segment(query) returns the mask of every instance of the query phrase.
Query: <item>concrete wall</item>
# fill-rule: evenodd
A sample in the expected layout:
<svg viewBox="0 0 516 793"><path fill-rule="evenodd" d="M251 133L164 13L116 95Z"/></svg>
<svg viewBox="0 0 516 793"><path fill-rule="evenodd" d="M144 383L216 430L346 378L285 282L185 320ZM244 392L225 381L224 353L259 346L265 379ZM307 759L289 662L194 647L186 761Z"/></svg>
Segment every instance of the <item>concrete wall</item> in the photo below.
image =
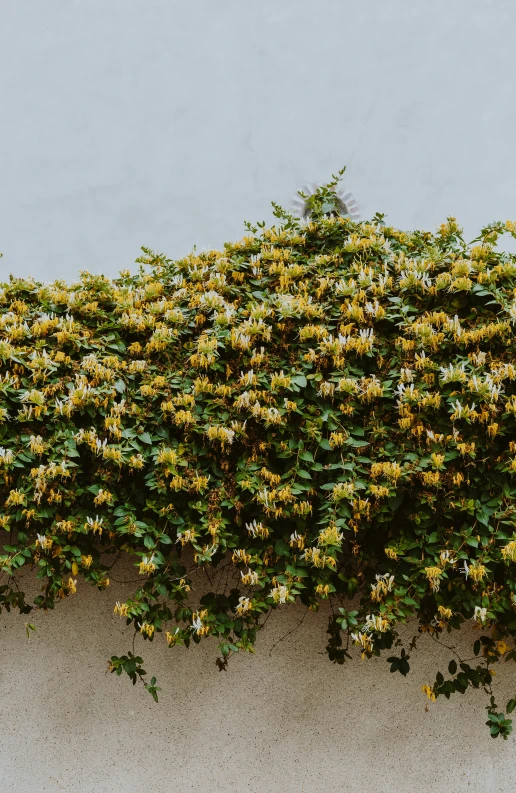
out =
<svg viewBox="0 0 516 793"><path fill-rule="evenodd" d="M514 135L516 108L514 97L516 4L510 0L320 0L311 3L304 0L189 0L5 0L0 6L0 251L0 273L71 278L82 268L113 274L131 264L143 243L177 257L196 245L215 246L242 233L242 220L268 218L270 198L288 204L303 183L323 180L344 163L349 165L346 183L361 203L363 217L384 210L398 226L432 226L450 214L458 215L471 235L482 222L516 217ZM259 642L256 657L235 657L227 674L218 672L209 643L188 653L155 645L144 654L163 689L157 707L143 690L103 672L110 653L127 651L131 639L111 610L123 587L99 595L83 587L54 614L34 616L38 632L27 641L20 617L2 614L0 654L0 761L3 793L127 793L182 792L320 793L366 789L371 793L506 793L516 784L514 745L491 740L483 723L485 701L476 694L432 706L427 714L420 688L449 657L448 651L417 658L408 680L390 674L384 660L333 667L324 654L325 618L312 614L270 654L271 648L303 615L290 608L276 616ZM514 676L505 671L506 694L514 693Z"/></svg>
<svg viewBox="0 0 516 793"><path fill-rule="evenodd" d="M38 630L27 640L22 616L4 615L0 618L0 760L3 793L241 793L357 793L509 793L516 785L514 739L492 741L484 724L486 699L479 691L425 707L427 700L420 689L422 683L432 681L438 668L445 670L452 653L422 640L407 678L390 674L386 659L354 660L342 667L332 665L324 652L327 614L287 607L274 614L258 642L256 654L233 657L226 672L217 671L215 642L209 640L190 650L168 648L160 636L150 645L139 637L135 648L143 654L147 671L156 675L162 688L158 705L141 686L132 687L128 678L105 674L107 659L114 653L122 654L131 648L132 634L112 611L114 602L127 596L131 587L113 582L108 591L100 593L79 581L77 594L60 604L54 613L30 615ZM510 668L498 671L497 696L514 695L514 674ZM113 578L124 581L138 578L128 565L113 570ZM459 637L459 645L468 656L477 632Z"/></svg>
<svg viewBox="0 0 516 793"><path fill-rule="evenodd" d="M42 278L71 277L84 268L114 274L132 263L143 243L177 257L195 245L212 247L242 234L242 221L268 218L270 198L288 204L303 183L325 179L343 164L349 164L347 184L361 204L364 217L383 210L400 227L431 227L451 213L458 216L472 234L482 222L516 217L514 137L516 110L514 93L516 4L509 0L254 0L25 0L0 3L0 250L4 252L0 273L32 274Z"/></svg>

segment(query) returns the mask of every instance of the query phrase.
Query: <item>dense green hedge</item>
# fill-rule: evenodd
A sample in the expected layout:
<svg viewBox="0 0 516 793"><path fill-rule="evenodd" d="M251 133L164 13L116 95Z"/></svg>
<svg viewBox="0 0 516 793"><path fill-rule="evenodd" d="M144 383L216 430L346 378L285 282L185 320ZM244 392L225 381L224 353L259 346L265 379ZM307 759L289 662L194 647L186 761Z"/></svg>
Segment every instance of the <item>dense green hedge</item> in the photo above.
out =
<svg viewBox="0 0 516 793"><path fill-rule="evenodd" d="M341 664L356 646L365 657L396 646L398 625L417 618L419 629L440 641L465 622L479 626L473 661L455 663L423 688L431 699L479 686L491 695L492 663L515 658L516 462L516 257L496 250L497 236L507 230L516 237L516 224L491 224L468 246L453 218L435 232L402 232L385 224L382 215L360 224L337 214L333 182L311 196L312 218L303 224L276 207L277 227L249 227L249 235L238 242L173 261L145 249L138 274L122 273L117 280L84 272L76 284L13 278L0 289L0 423L1 527L11 534L1 557L0 606L51 609L59 598L79 594L86 583L108 588L110 567L119 552L131 553L142 580L132 597L114 609L146 639L186 645L208 634L219 638L221 668L235 651L250 648L269 611L299 600L312 610L329 597L333 613L328 630L329 658ZM236 573L230 590L223 575L198 605L191 602L190 575L197 566ZM157 699L155 679L147 683L139 656L112 657L111 670L141 679ZM32 604L18 588L16 573L33 565L43 586ZM490 733L507 736L511 725L491 698L488 710ZM392 671L409 671L409 647L388 653Z"/></svg>

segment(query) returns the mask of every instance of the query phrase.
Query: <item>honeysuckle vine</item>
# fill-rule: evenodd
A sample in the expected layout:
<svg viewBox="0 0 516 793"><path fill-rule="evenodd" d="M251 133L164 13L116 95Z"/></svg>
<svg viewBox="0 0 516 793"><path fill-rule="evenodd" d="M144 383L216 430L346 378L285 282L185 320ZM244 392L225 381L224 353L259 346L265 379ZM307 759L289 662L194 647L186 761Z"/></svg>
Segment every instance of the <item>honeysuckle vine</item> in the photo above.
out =
<svg viewBox="0 0 516 793"><path fill-rule="evenodd" d="M452 217L435 232L396 230L379 215L364 223L339 215L335 180L310 196L310 218L303 222L275 206L276 226L248 225L248 236L217 251L195 252L175 262L144 248L138 273L123 272L115 279L83 272L77 282L44 284L13 277L0 288L0 525L5 537L1 558L0 605L8 610L51 609L62 597L79 597L87 583L109 592L110 567L121 552L133 557L138 585L127 601L113 603L115 612L146 641L164 640L171 648L210 636L218 639L220 669L234 651L250 650L270 611L298 601L315 611L324 599L332 604L327 647L330 659L342 664L355 650L365 658L400 646L399 625L417 622L414 639L388 660L392 671L408 672L410 656L422 632L451 648L447 678L441 673L422 687L430 700L474 687L487 691L490 734L508 736L512 723L494 702L492 664L515 659L516 609L516 256L498 250L497 237L507 232L516 238L516 222L492 223L469 245ZM142 660L132 652L110 660L110 670L142 681L157 700L156 679L147 684ZM457 657L448 634L466 624L479 629L470 659ZM34 567L42 588L32 600L22 591L19 572ZM199 569L209 572L213 590L196 602L191 582Z"/></svg>

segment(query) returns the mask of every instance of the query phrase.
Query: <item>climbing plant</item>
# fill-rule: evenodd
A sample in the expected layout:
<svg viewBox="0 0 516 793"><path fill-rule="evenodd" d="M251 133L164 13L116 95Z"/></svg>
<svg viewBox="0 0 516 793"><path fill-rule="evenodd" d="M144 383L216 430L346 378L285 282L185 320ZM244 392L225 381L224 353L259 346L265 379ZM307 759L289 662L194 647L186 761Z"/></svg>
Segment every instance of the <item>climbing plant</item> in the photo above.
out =
<svg viewBox="0 0 516 793"><path fill-rule="evenodd" d="M474 687L487 691L490 735L508 737L515 698L499 711L492 689L494 663L515 660L516 609L516 256L498 250L497 238L506 231L516 238L516 223L492 223L470 244L452 217L434 232L393 229L379 213L366 223L338 214L337 178L311 195L308 219L301 221L274 205L276 226L247 224L247 236L219 251L195 252L174 262L145 248L136 273L124 271L115 279L83 272L77 282L44 284L14 276L0 288L0 523L4 539L0 563L0 606L27 614L80 594L86 583L109 591L110 570L121 553L133 558L139 583L130 597L113 605L116 613L147 641L163 640L172 648L215 636L221 669L235 651L250 650L270 611L298 602L315 611L323 600L331 601L327 651L332 662L343 663L357 650L364 658L385 653L391 669L405 675L421 632L445 644L449 633L468 623L478 629L469 661L452 655L448 669L423 685L430 700ZM156 678L147 682L142 657L132 653L111 657L110 670L141 681L157 700ZM211 571L212 589L197 602L190 584L197 569ZM41 586L34 599L23 592L18 573L32 567ZM416 625L411 643L402 647L398 629L407 622Z"/></svg>

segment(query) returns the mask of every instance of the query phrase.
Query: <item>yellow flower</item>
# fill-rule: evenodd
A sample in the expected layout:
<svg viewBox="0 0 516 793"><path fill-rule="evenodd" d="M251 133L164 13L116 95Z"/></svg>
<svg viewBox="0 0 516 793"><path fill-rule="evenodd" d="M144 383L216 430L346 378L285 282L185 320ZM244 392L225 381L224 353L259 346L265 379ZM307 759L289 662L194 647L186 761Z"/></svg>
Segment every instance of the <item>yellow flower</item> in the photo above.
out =
<svg viewBox="0 0 516 793"><path fill-rule="evenodd" d="M162 448L159 452L157 458L157 462L160 464L164 464L173 465L177 462L178 458L176 451L170 448Z"/></svg>
<svg viewBox="0 0 516 793"><path fill-rule="evenodd" d="M251 555L244 549L236 549L232 555L232 560L234 564L241 562L248 565L251 558Z"/></svg>
<svg viewBox="0 0 516 793"><path fill-rule="evenodd" d="M388 497L390 492L388 487L371 484L369 487L371 494L377 498Z"/></svg>
<svg viewBox="0 0 516 793"><path fill-rule="evenodd" d="M123 464L122 463L122 454L121 450L112 446L106 445L103 449L102 454L104 459L112 461L119 465Z"/></svg>
<svg viewBox="0 0 516 793"><path fill-rule="evenodd" d="M475 583L481 582L486 574L486 567L482 564L475 562L469 566L469 574Z"/></svg>
<svg viewBox="0 0 516 793"><path fill-rule="evenodd" d="M338 501L344 498L348 498L349 499L353 497L355 490L355 486L353 481L346 482L339 482L336 484L331 492L331 497L334 501Z"/></svg>
<svg viewBox="0 0 516 793"><path fill-rule="evenodd" d="M452 610L442 605L439 605L438 610L439 614L443 619L447 620L451 619L453 613Z"/></svg>
<svg viewBox="0 0 516 793"><path fill-rule="evenodd" d="M143 457L141 453L135 455L131 455L129 462L129 467L136 469L142 469L144 466L144 461Z"/></svg>
<svg viewBox="0 0 516 793"><path fill-rule="evenodd" d="M172 633L168 631L165 633L166 640L169 647L171 647L179 641L179 627L177 627L175 632L173 633Z"/></svg>
<svg viewBox="0 0 516 793"><path fill-rule="evenodd" d="M505 560L516 561L516 540L511 540L508 544L501 548L502 555Z"/></svg>
<svg viewBox="0 0 516 793"><path fill-rule="evenodd" d="M439 454L433 453L431 456L432 465L437 469L439 469L443 467L445 456L444 454Z"/></svg>
<svg viewBox="0 0 516 793"><path fill-rule="evenodd" d="M26 497L22 492L16 489L10 490L10 492L8 497L5 502L5 506L11 506L24 505Z"/></svg>
<svg viewBox="0 0 516 793"><path fill-rule="evenodd" d="M494 423L489 424L487 428L488 435L493 438L498 434L499 428L499 424L495 422L492 422Z"/></svg>
<svg viewBox="0 0 516 793"><path fill-rule="evenodd" d="M94 500L94 505L100 505L106 503L110 504L113 498L113 494L107 490L99 489L98 493Z"/></svg>
<svg viewBox="0 0 516 793"><path fill-rule="evenodd" d="M320 532L317 539L318 545L335 545L340 546L344 537L343 533L339 531L336 525L332 522L328 527Z"/></svg>
<svg viewBox="0 0 516 793"><path fill-rule="evenodd" d="M114 613L118 615L123 617L127 617L129 607L127 603L121 603L117 601L114 608Z"/></svg>
<svg viewBox="0 0 516 793"><path fill-rule="evenodd" d="M440 578L443 572L442 568L435 566L430 566L425 568L425 573L428 580L431 586L433 592L438 592L440 588Z"/></svg>
<svg viewBox="0 0 516 793"><path fill-rule="evenodd" d="M398 558L398 554L396 550L394 548L386 547L384 550L387 557L393 560L397 560Z"/></svg>
<svg viewBox="0 0 516 793"><path fill-rule="evenodd" d="M427 696L429 700L435 702L436 700L436 696L434 692L432 687L431 687L427 684L426 684L422 686L422 690Z"/></svg>
<svg viewBox="0 0 516 793"><path fill-rule="evenodd" d="M505 641L501 640L496 643L496 648L498 652L502 655L503 655L508 651L509 647L506 643Z"/></svg>
<svg viewBox="0 0 516 793"><path fill-rule="evenodd" d="M150 639L153 635L155 630L155 626L146 622L143 622L140 627L140 633L147 635Z"/></svg>
<svg viewBox="0 0 516 793"><path fill-rule="evenodd" d="M433 472L424 472L420 475L425 485L433 486L437 486L440 481L440 474L438 470Z"/></svg>
<svg viewBox="0 0 516 793"><path fill-rule="evenodd" d="M140 575L151 574L156 570L156 566L154 562L154 554L149 558L144 556L142 560L139 564L139 571Z"/></svg>
<svg viewBox="0 0 516 793"><path fill-rule="evenodd" d="M42 437L38 435L39 436L30 435L29 445L30 451L34 454L41 455L44 451L44 446Z"/></svg>

